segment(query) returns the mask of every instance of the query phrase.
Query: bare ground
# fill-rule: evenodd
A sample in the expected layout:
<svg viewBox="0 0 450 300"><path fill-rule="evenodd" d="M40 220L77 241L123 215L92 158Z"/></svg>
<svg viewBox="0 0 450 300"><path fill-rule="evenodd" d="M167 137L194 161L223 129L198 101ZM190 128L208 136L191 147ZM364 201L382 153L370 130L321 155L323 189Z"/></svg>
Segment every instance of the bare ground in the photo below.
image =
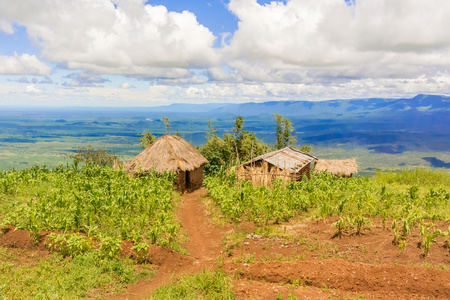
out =
<svg viewBox="0 0 450 300"><path fill-rule="evenodd" d="M186 256L166 247L152 246L150 250L149 261L154 264L156 273L152 281L143 281L129 286L125 294L113 297L121 299L141 299L149 297L156 288L169 282L180 275L199 272L205 269L218 267L215 263L219 257L225 257L222 266L225 272L233 276L237 299L274 299L282 295L285 300L290 293L301 299L340 299L356 297L364 295L365 299L450 299L450 253L443 240L438 240L432 247L427 258L422 258L423 249L417 247L420 237L417 226L407 238L407 244L403 252L397 246L392 244L393 234L389 227L384 225L381 219L375 219L369 229L365 230L361 236L349 233L333 238L335 230L331 225L337 218L322 220L301 219L273 226L279 233L258 236L252 235L230 248L225 248L223 238L231 226L218 227L214 225L201 198L206 196L206 191L202 189L192 193L183 195L178 214L183 230L188 236L186 248L190 254ZM34 245L28 232L8 227L0 237L0 245L10 249L31 252L36 256L46 256L50 253L44 244L47 232L41 232L40 244ZM129 256L131 243L126 241L123 244L123 254ZM250 233L255 229L253 225L244 224L240 227ZM444 222L437 222L437 227L445 230L449 226Z"/></svg>

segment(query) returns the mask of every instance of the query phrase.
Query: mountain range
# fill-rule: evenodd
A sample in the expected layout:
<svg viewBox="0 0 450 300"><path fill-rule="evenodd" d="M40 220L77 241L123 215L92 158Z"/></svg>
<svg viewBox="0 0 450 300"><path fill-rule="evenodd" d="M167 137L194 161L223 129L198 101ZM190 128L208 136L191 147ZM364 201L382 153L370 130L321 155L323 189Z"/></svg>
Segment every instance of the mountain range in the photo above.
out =
<svg viewBox="0 0 450 300"><path fill-rule="evenodd" d="M326 118L333 117L375 114L391 114L410 112L427 112L431 113L440 112L450 112L450 97L438 95L428 95L420 94L412 98L403 98L399 99L385 98L354 99L348 100L308 101L274 101L257 103L253 102L243 103L238 104L234 103L194 104L183 104L177 103L172 105L149 108L151 112L172 113L187 113L210 114L218 117L226 115L232 115L257 116L266 114L270 115L276 112L285 116L293 116L322 117Z"/></svg>

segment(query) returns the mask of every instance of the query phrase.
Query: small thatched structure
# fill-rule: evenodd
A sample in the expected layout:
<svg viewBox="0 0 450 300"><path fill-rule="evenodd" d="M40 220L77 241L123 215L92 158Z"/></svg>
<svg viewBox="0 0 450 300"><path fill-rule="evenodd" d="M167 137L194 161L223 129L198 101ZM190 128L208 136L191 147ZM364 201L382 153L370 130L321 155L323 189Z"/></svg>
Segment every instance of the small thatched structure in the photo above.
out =
<svg viewBox="0 0 450 300"><path fill-rule="evenodd" d="M250 181L255 185L270 185L274 179L280 178L287 181L290 180L297 181L301 180L303 176L310 176L311 165L316 158L313 156L290 147L287 147L282 149L261 155L237 167L236 172L239 180L245 179Z"/></svg>
<svg viewBox="0 0 450 300"><path fill-rule="evenodd" d="M169 172L175 172L177 175L176 186L182 191L186 190L191 191L201 187L203 179L203 165L209 161L204 157L191 145L179 136L171 135L166 135L161 137L148 147L127 165L126 170L131 173L136 174L144 174L152 170L158 173Z"/></svg>
<svg viewBox="0 0 450 300"><path fill-rule="evenodd" d="M352 177L353 174L357 173L357 164L355 159L335 160L330 160L320 159L315 162L314 171L319 172L325 171L329 173L333 174L337 176L348 177Z"/></svg>

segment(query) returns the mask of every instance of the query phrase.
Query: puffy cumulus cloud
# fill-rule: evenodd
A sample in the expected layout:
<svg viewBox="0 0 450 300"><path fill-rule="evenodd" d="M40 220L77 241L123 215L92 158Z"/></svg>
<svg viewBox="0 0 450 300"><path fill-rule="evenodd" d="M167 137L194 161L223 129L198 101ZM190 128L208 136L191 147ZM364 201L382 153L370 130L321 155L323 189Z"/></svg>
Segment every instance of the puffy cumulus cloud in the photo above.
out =
<svg viewBox="0 0 450 300"><path fill-rule="evenodd" d="M25 0L21 1L0 1L0 29L11 34L13 23L25 26L29 36L42 50L43 57L53 62L64 63L71 69L83 69L100 74L109 74L140 75L154 77L176 78L186 75L186 68L206 66L213 63L218 59L213 46L216 37L205 27L199 24L194 14L187 11L180 13L170 12L163 6L146 5L142 0L91 0L69 1L46 0L42 1Z"/></svg>
<svg viewBox="0 0 450 300"><path fill-rule="evenodd" d="M42 92L42 90L41 90L37 88L36 88L35 84L27 85L25 89L27 93L33 93L38 94Z"/></svg>
<svg viewBox="0 0 450 300"><path fill-rule="evenodd" d="M128 82L124 82L121 84L121 88L124 89L129 89L130 88L130 84Z"/></svg>
<svg viewBox="0 0 450 300"><path fill-rule="evenodd" d="M0 74L9 75L49 75L51 72L51 68L41 61L34 55L25 54L19 55L15 52L13 56L0 56Z"/></svg>
<svg viewBox="0 0 450 300"><path fill-rule="evenodd" d="M450 26L450 0L436 0L431 3L427 0L357 0L351 5L342 0L292 0L285 2L273 2L263 5L258 4L256 0L231 0L228 9L239 18L239 28L223 51L228 55L229 64L244 80L302 82L309 77L321 81L331 78L404 78L415 78L423 74L430 76L439 71L448 71L450 59L450 36L447 31Z"/></svg>

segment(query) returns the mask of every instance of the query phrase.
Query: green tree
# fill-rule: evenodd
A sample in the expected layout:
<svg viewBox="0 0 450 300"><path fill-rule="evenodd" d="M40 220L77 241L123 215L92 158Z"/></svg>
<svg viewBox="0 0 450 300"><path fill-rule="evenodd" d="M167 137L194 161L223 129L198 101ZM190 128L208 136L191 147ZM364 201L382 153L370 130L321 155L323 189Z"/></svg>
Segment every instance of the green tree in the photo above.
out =
<svg viewBox="0 0 450 300"><path fill-rule="evenodd" d="M224 138L229 148L231 153L234 153L233 159L243 162L249 160L253 157L260 155L268 151L269 147L262 141L258 139L254 133L243 129L244 127L244 117L239 115L235 120L234 125L230 133L225 133Z"/></svg>
<svg viewBox="0 0 450 300"><path fill-rule="evenodd" d="M225 133L223 138L219 137L217 133L217 129L214 127L213 120L208 120L208 130L206 134L207 142L203 146L199 148L202 154L210 162L204 169L206 174L217 171L221 168L222 165L230 165L237 161L246 161L252 158L267 152L269 148L269 146L257 138L255 134L244 129L244 119L242 116L238 116L235 120L233 128L230 131Z"/></svg>
<svg viewBox="0 0 450 300"><path fill-rule="evenodd" d="M284 148L288 146L295 146L297 142L297 138L293 134L295 130L294 129L292 121L285 117L277 113L274 113L273 115L276 122L276 138L275 147L276 149L280 149Z"/></svg>
<svg viewBox="0 0 450 300"><path fill-rule="evenodd" d="M160 120L164 122L165 130L165 132L163 133L170 135L170 122L168 117L164 117Z"/></svg>
<svg viewBox="0 0 450 300"><path fill-rule="evenodd" d="M164 122L165 129L164 134L169 135L171 134L171 128L170 121L168 117L164 117L160 120ZM183 138L184 138L186 134L181 134L179 133L181 132L177 131L173 134L179 136Z"/></svg>
<svg viewBox="0 0 450 300"><path fill-rule="evenodd" d="M148 147L157 140L157 138L152 132L148 131L142 133L142 137L140 138L138 138L141 144L142 149L144 149Z"/></svg>
<svg viewBox="0 0 450 300"><path fill-rule="evenodd" d="M88 165L93 165L95 164L101 166L112 166L115 160L119 159L112 151L108 151L104 148L94 149L89 145L88 147L78 148L76 152L72 154L67 155L67 157L72 159L76 164L80 163L84 163Z"/></svg>
<svg viewBox="0 0 450 300"><path fill-rule="evenodd" d="M209 118L208 123L208 130L206 134L207 141L203 146L199 148L201 153L209 162L209 164L205 165L204 170L206 174L210 174L216 172L230 159L231 153L227 144L224 139L219 137L217 133L217 129L214 127L213 120Z"/></svg>
<svg viewBox="0 0 450 300"><path fill-rule="evenodd" d="M258 137L252 132L244 130L242 133L242 138L240 144L239 152L240 158L243 162L268 152L269 150L269 146L261 140L257 138Z"/></svg>
<svg viewBox="0 0 450 300"><path fill-rule="evenodd" d="M314 145L310 145L304 144L302 146L301 144L300 151L301 151L305 153L308 153L312 151L314 147L312 146Z"/></svg>

